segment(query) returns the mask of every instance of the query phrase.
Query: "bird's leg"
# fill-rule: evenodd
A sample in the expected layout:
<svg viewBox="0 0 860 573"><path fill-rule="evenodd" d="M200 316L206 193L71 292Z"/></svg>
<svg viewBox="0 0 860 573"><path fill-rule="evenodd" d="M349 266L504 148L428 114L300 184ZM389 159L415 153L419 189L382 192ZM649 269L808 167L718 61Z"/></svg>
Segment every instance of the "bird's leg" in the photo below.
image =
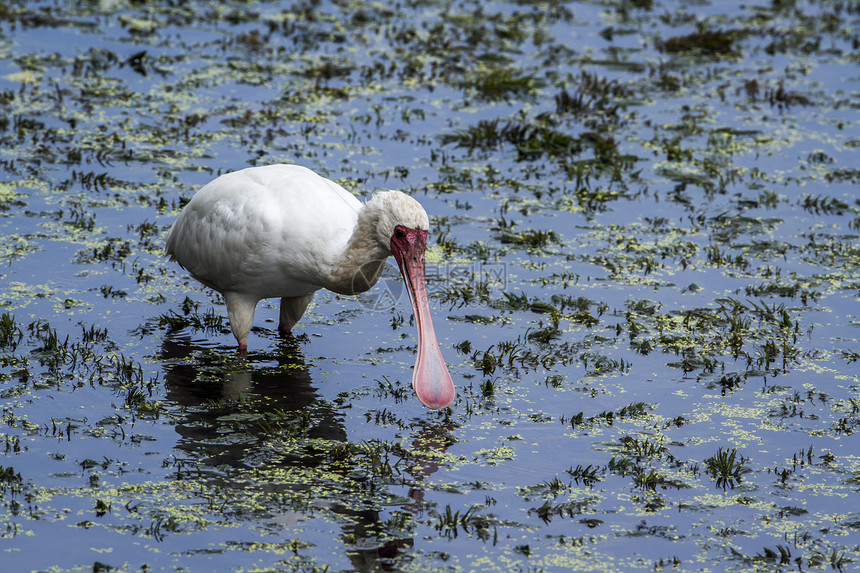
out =
<svg viewBox="0 0 860 573"><path fill-rule="evenodd" d="M256 306L258 299L244 294L231 292L225 292L223 295L226 305L232 331L238 343L238 347L240 351L247 351L247 340L253 321Z"/></svg>
<svg viewBox="0 0 860 573"><path fill-rule="evenodd" d="M307 295L295 297L281 297L280 315L278 331L284 334L291 332L292 328L298 321L301 318L313 297L313 292Z"/></svg>

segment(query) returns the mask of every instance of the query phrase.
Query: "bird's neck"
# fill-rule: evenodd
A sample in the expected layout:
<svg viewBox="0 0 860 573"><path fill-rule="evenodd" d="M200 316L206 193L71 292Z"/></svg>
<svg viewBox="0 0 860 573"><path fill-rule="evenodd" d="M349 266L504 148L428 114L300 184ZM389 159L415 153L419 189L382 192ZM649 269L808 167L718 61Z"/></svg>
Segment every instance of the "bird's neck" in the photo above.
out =
<svg viewBox="0 0 860 573"><path fill-rule="evenodd" d="M369 203L361 210L354 230L345 247L335 258L333 262L331 276L332 282L326 288L336 293L350 295L365 292L375 285L383 270L387 259L390 255L390 248L381 245L377 237L377 229L378 217L374 209L368 209Z"/></svg>

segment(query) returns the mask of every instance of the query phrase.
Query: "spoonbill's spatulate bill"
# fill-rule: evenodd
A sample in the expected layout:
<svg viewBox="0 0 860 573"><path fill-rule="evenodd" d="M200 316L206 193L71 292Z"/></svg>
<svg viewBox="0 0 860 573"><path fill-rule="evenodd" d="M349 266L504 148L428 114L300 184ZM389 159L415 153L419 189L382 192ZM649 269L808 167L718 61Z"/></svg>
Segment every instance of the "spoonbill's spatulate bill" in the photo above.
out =
<svg viewBox="0 0 860 573"><path fill-rule="evenodd" d="M167 253L200 282L223 294L230 322L240 350L245 351L256 305L263 298L281 297L279 331L289 332L305 311L316 290L324 288L340 294L358 294L371 288L377 281L390 254L394 256L406 284L418 329L418 347L412 385L421 402L434 410L451 404L456 391L438 345L431 319L425 282L424 257L429 226L427 213L416 200L399 191L378 192L364 204L339 185L295 164L247 168L221 176L200 189L183 209L167 236Z"/></svg>

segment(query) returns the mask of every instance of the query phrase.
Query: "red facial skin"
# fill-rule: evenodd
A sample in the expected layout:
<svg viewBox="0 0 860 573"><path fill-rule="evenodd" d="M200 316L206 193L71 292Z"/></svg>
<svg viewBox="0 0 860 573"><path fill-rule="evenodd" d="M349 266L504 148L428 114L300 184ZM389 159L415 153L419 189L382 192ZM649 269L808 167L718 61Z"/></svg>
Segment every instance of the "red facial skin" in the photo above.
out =
<svg viewBox="0 0 860 573"><path fill-rule="evenodd" d="M453 382L443 358L436 337L431 318L425 280L425 252L428 234L426 230L412 229L399 225L395 229L390 240L390 248L403 276L412 306L418 332L418 350L413 375L413 388L420 401L427 407L435 410L448 406L453 400L456 394Z"/></svg>

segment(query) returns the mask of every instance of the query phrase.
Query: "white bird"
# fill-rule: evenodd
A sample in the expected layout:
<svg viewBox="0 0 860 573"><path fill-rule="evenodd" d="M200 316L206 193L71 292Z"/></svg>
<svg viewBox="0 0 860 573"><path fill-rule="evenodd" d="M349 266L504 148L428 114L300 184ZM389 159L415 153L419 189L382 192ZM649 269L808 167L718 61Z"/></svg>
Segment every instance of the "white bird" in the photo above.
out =
<svg viewBox="0 0 860 573"><path fill-rule="evenodd" d="M199 190L182 211L168 234L165 251L199 282L221 293L226 303L229 320L240 351L247 351L247 341L257 303L264 298L281 297L279 332L289 332L304 313L315 292L322 288L349 295L365 292L377 282L389 255L393 255L404 279L417 323L418 347L412 382L420 402L436 410L452 403L456 391L438 345L430 314L425 279L425 251L429 226L427 213L415 199L399 191L378 192L365 204L337 184L297 165L273 165L250 168L222 175Z"/></svg>

